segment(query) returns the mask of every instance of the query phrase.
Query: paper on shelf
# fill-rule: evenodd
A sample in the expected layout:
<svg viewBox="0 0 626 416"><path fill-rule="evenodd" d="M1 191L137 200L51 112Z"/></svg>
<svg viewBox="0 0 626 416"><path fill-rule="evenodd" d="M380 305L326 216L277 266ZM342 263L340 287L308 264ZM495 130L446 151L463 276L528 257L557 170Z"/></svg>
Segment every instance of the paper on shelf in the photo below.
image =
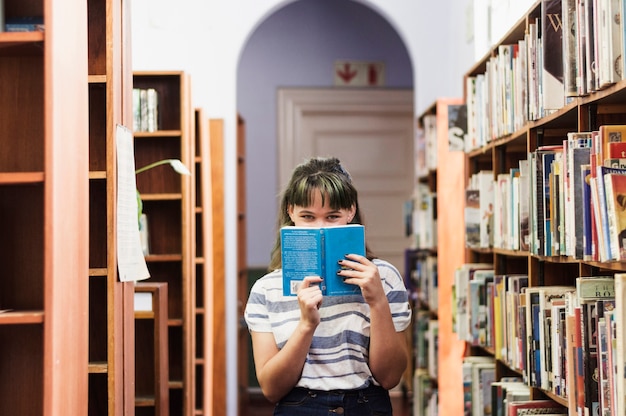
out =
<svg viewBox="0 0 626 416"><path fill-rule="evenodd" d="M150 277L141 246L137 215L138 209L132 132L127 128L121 125L117 125L116 132L117 162L117 183L118 187L117 198L117 217L116 215L118 268L120 281L134 281L146 279Z"/></svg>

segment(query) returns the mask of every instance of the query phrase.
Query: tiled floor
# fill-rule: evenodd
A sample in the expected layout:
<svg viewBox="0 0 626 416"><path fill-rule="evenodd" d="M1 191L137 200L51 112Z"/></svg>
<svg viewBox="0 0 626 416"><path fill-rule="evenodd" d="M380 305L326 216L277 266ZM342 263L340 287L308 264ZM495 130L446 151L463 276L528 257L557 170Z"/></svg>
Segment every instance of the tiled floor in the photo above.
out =
<svg viewBox="0 0 626 416"><path fill-rule="evenodd" d="M246 409L242 409L241 416L272 416L273 412L273 405L266 400L262 395L255 395L250 396L249 404ZM391 396L393 409L394 411L393 416L411 416L411 399L399 392L392 392Z"/></svg>

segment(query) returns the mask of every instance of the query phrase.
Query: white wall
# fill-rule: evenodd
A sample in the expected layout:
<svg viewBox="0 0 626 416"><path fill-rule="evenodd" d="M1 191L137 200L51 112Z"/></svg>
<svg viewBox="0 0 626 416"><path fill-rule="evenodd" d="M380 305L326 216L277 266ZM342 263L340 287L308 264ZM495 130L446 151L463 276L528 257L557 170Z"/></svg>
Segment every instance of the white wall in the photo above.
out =
<svg viewBox="0 0 626 416"><path fill-rule="evenodd" d="M237 322L236 309L236 182L236 79L239 57L247 39L259 23L276 10L291 2L284 0L180 0L173 2L166 0L131 0L133 70L183 70L191 75L193 92L193 107L203 107L208 117L224 119L225 125L226 253L227 343L227 351L235 351ZM475 59L472 45L468 43L470 37L466 32L467 13L473 0L357 0L375 10L391 23L405 43L414 66L415 112L420 113L438 97L451 96L462 96L462 76ZM227 361L228 415L237 415L236 392L236 355L232 354Z"/></svg>

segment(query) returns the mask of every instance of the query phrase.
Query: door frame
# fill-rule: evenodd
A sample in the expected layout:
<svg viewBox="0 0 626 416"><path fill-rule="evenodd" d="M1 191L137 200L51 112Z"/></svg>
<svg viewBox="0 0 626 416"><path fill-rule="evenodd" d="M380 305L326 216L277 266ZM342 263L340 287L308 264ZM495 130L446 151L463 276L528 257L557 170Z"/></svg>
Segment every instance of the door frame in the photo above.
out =
<svg viewBox="0 0 626 416"><path fill-rule="evenodd" d="M414 113L414 89L349 89L327 88L278 88L278 176L278 189L283 189L288 181L294 167L302 161L296 159L296 151L298 143L301 121L307 113L334 113L397 113L406 114L408 110Z"/></svg>

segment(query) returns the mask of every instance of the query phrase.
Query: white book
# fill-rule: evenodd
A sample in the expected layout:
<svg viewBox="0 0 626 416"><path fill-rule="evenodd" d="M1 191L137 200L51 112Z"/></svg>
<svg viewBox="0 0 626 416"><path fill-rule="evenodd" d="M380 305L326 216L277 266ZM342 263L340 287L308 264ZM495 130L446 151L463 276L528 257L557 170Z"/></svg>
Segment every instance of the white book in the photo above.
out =
<svg viewBox="0 0 626 416"><path fill-rule="evenodd" d="M625 353L626 343L626 273L615 273L615 309L616 339L616 361L615 365L617 369L615 384L616 386L616 400L613 404L617 410L616 414L621 415L626 414L626 357Z"/></svg>

